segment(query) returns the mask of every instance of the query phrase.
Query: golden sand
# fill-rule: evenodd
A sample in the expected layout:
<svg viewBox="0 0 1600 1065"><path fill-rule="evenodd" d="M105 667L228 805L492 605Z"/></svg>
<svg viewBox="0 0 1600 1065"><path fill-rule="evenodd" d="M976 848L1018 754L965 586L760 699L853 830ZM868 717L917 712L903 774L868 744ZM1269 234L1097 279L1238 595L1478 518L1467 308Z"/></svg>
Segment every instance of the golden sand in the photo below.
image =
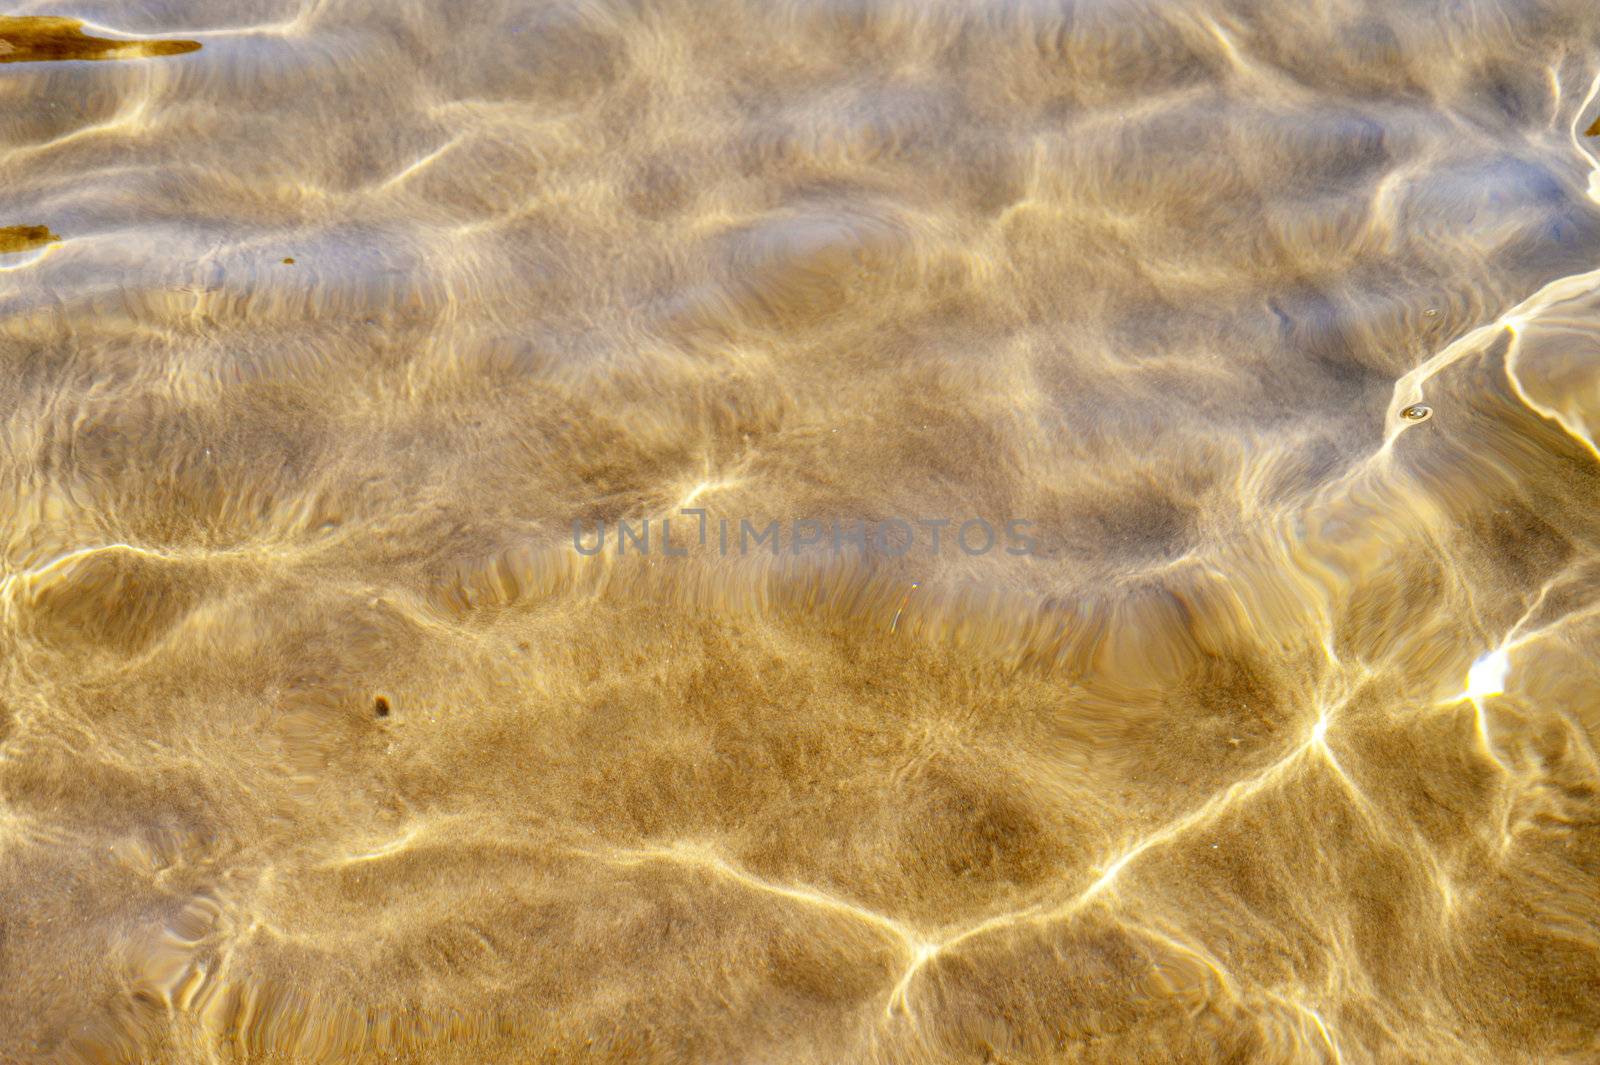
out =
<svg viewBox="0 0 1600 1065"><path fill-rule="evenodd" d="M40 247L61 239L45 226L24 226L0 227L0 254L12 253Z"/></svg>
<svg viewBox="0 0 1600 1065"><path fill-rule="evenodd" d="M47 61L128 59L173 55L199 50L200 42L184 40L130 40L99 38L83 34L81 20L52 17L0 17L0 63Z"/></svg>
<svg viewBox="0 0 1600 1065"><path fill-rule="evenodd" d="M480 0L94 0L0 17L0 1003L0 1062L611 1062L782 1065L1258 1063L1576 1065L1600 1061L1600 269L1600 13L1593 0L1421 3L1153 0ZM778 551L737 539L778 521ZM831 542L839 521L884 533Z"/></svg>

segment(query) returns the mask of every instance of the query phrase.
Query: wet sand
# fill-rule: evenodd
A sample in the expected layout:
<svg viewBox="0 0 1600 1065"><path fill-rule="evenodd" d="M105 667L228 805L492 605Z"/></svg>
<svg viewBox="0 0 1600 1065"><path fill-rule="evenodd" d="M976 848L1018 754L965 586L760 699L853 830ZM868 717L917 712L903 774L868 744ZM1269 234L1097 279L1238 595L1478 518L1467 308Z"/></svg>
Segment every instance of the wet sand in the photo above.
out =
<svg viewBox="0 0 1600 1065"><path fill-rule="evenodd" d="M1035 1063L1584 1063L1600 1061L1600 12L1591 0L1303 5L1235 0L530 2L88 0L22 5L0 19L0 1062L686 1062L733 1065Z"/></svg>

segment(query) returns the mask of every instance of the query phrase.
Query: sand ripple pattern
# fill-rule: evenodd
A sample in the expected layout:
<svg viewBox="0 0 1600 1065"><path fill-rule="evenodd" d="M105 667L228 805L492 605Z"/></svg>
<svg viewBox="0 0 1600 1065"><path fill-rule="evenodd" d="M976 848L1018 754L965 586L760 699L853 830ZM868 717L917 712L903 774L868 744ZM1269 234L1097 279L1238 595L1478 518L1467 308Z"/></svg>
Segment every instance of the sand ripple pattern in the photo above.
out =
<svg viewBox="0 0 1600 1065"><path fill-rule="evenodd" d="M1572 1063L1600 1060L1600 8L1588 0L1416 4L1115 0L482 0L169 0L25 5L0 22L0 1062L686 1062L794 1065ZM684 507L731 520L1029 519L1038 552L719 552L715 535L677 555L575 551L571 524L685 520Z"/></svg>

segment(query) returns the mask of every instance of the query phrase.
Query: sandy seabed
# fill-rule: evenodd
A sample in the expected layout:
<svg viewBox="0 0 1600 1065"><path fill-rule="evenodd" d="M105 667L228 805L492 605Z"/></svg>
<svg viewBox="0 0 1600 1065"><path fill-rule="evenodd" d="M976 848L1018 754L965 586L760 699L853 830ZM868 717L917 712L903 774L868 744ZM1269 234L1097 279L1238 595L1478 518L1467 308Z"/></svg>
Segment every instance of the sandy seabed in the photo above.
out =
<svg viewBox="0 0 1600 1065"><path fill-rule="evenodd" d="M0 1062L610 1062L781 1065L1265 1064L1586 1065L1600 1061L1600 14L1594 0L971 0L86 0L23 4L0 17ZM959 528L1025 522L1032 549L968 551ZM803 521L854 523L882 534L795 547ZM716 531L777 521L781 543L725 549Z"/></svg>

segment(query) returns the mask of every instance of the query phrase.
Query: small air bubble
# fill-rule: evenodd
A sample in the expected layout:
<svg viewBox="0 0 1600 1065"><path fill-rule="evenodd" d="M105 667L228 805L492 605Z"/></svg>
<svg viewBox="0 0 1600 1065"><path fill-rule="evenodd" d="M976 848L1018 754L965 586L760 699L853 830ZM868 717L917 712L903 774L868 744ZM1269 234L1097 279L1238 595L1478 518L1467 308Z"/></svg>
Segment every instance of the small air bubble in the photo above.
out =
<svg viewBox="0 0 1600 1065"><path fill-rule="evenodd" d="M1424 316L1428 318L1433 318L1438 316L1439 312L1437 309L1429 308L1424 310Z"/></svg>
<svg viewBox="0 0 1600 1065"><path fill-rule="evenodd" d="M1401 411L1401 417L1408 421L1417 422L1424 421L1431 417L1433 412L1431 407L1421 404L1414 404Z"/></svg>

